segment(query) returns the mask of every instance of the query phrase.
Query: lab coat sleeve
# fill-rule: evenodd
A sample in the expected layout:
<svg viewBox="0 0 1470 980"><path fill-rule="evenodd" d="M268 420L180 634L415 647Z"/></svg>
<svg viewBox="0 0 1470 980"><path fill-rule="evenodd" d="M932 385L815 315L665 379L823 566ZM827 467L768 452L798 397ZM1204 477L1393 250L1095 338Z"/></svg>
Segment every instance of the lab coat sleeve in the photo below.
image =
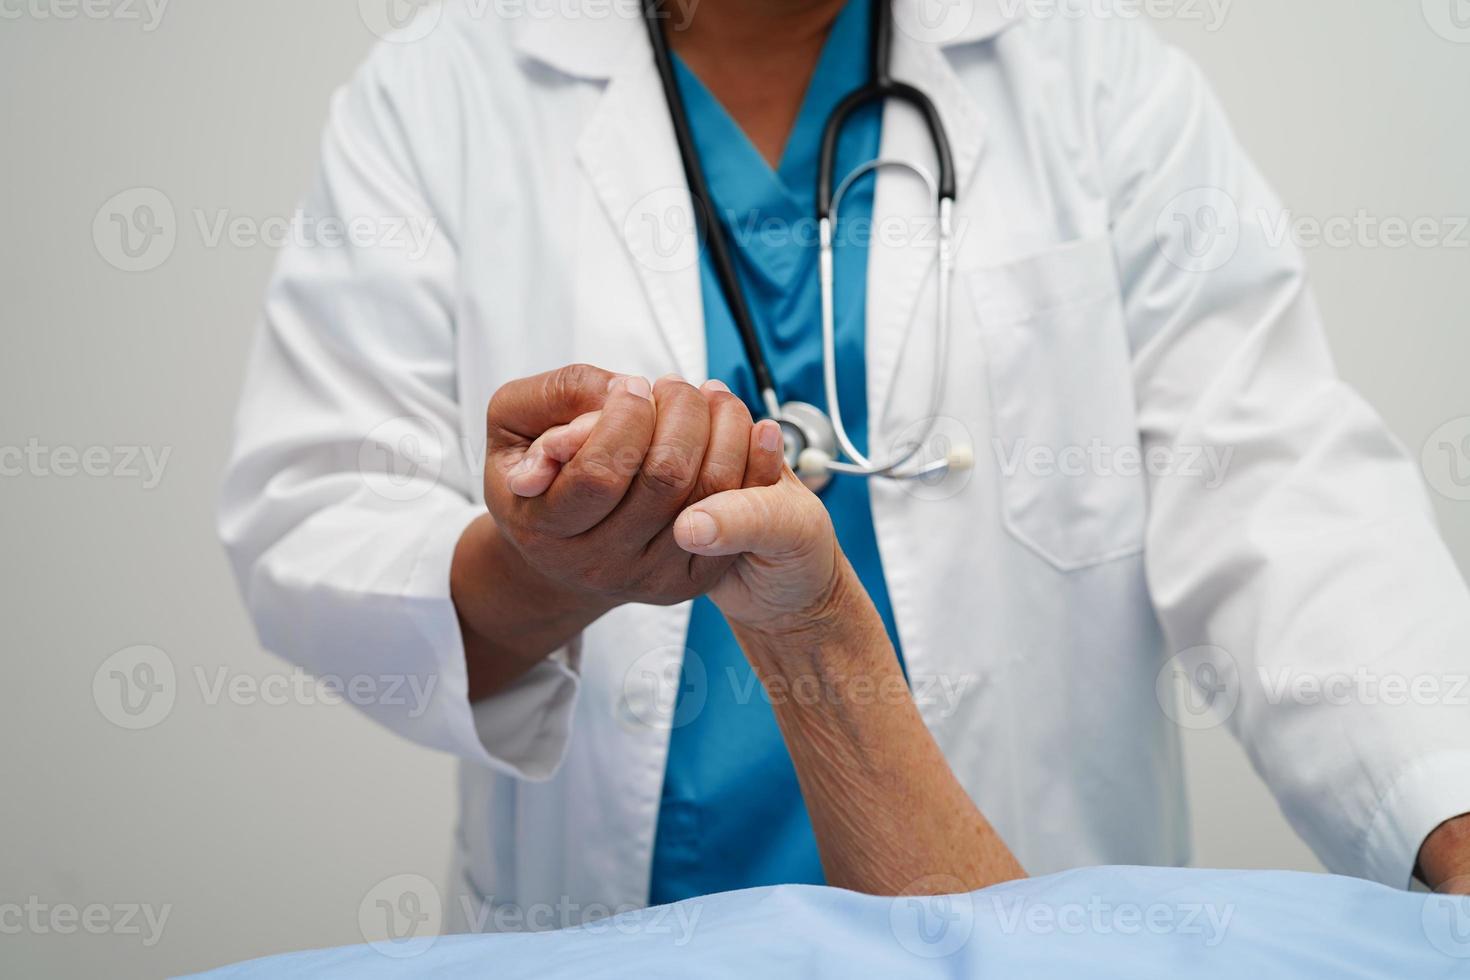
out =
<svg viewBox="0 0 1470 980"><path fill-rule="evenodd" d="M1422 841L1440 822L1470 810L1470 720L1464 683L1470 647L1470 596L1436 526L1419 470L1368 404L1336 375L1301 255L1282 230L1283 207L1239 147L1217 102L1195 66L1135 21L1093 26L1091 101L1130 338L1139 424L1149 472L1150 514L1145 543L1148 581L1176 668L1214 685L1209 692L1293 825L1331 870L1406 887Z"/></svg>
<svg viewBox="0 0 1470 980"><path fill-rule="evenodd" d="M333 102L317 181L303 206L301 227L315 230L280 255L247 373L219 513L219 530L263 645L313 673L342 682L347 699L381 723L415 741L519 778L547 779L564 754L578 681L577 644L554 654L497 697L470 705L462 638L448 587L451 558L464 526L484 511L480 486L485 430L462 424L456 377L457 139L441 101L455 86L440 76L452 62L431 40L382 48ZM382 697L351 696L353 682ZM483 406L462 415L481 419Z"/></svg>

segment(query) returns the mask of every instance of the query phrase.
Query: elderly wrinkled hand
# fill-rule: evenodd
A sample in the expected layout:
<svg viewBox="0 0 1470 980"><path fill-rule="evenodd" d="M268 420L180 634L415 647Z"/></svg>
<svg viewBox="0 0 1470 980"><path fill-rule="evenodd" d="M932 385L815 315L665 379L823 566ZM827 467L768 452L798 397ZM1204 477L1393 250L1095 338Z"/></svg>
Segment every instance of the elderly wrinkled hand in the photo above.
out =
<svg viewBox="0 0 1470 980"><path fill-rule="evenodd" d="M733 624L758 632L776 634L810 628L830 614L847 566L825 506L793 473L778 453L780 476L774 483L721 492L688 507L676 518L673 536L680 547L699 556L739 556L709 595ZM775 431L779 434L777 423L767 422Z"/></svg>

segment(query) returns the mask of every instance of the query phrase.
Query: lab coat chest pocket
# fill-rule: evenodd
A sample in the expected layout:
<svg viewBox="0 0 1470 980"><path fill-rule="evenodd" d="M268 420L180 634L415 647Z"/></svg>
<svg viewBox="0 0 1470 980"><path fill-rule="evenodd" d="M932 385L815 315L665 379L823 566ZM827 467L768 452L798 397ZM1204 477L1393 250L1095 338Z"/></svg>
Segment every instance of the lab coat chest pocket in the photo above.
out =
<svg viewBox="0 0 1470 980"><path fill-rule="evenodd" d="M1114 255L1106 237L1073 242L1005 265L967 270L963 276L977 316L987 368L993 421L993 453L1002 490L1001 514L1009 532L1059 569L1067 572L1139 552L1145 525L1146 496L1127 342Z"/></svg>

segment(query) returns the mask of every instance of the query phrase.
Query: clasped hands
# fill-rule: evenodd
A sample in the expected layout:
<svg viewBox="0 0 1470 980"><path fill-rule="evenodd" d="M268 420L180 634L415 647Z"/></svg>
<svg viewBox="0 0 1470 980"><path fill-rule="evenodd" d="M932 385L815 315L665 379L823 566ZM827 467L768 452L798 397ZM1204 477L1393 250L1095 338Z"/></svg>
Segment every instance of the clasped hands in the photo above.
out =
<svg viewBox="0 0 1470 980"><path fill-rule="evenodd" d="M824 506L785 466L780 426L770 419L755 423L746 405L721 382L711 381L698 388L671 374L654 382L585 365L574 365L505 384L492 398L487 415L486 501L494 522L530 566L569 593L610 608L628 602L669 605L708 593L733 625L765 633L801 630L822 617L851 574Z"/></svg>

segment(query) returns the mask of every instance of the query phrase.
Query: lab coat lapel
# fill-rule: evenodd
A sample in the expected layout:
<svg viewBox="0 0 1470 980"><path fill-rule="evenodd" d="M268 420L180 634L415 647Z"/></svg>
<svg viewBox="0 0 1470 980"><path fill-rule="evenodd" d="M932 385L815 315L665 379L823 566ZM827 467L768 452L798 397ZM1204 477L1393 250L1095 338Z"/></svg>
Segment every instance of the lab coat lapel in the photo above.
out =
<svg viewBox="0 0 1470 980"><path fill-rule="evenodd" d="M690 198L664 96L646 39L625 47L626 55L612 76L577 145L578 160L626 251L678 372L692 380L703 380L706 370L706 352L699 275L699 250Z"/></svg>
<svg viewBox="0 0 1470 980"><path fill-rule="evenodd" d="M934 328L937 257L937 216L934 202L918 177L899 168L880 171L875 197L869 259L866 336L871 448L879 459L891 450L890 442L900 434L892 430L893 394L906 347L919 340L917 359L922 361L929 355ZM977 102L964 88L939 45L919 40L901 30L894 32L892 64L894 78L915 85L935 103L951 142L960 212L984 146L985 119ZM909 106L891 99L884 111L881 158L920 164L938 176L933 144L920 116ZM927 373L913 375L913 384L927 384ZM957 219L956 236L963 232L963 220Z"/></svg>

